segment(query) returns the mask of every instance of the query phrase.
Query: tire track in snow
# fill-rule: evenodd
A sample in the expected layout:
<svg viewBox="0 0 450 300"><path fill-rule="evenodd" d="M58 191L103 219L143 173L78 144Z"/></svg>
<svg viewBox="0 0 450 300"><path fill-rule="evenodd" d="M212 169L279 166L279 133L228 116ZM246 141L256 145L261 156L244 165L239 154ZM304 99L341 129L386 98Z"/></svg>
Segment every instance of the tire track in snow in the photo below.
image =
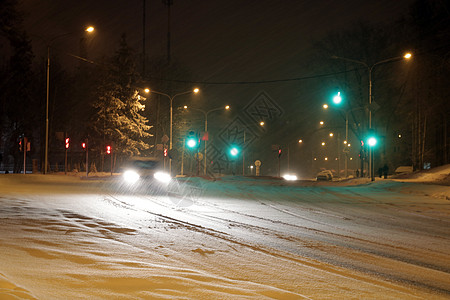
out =
<svg viewBox="0 0 450 300"><path fill-rule="evenodd" d="M378 286L381 286L406 293L410 296L415 295L408 293L408 288L402 287L372 278L368 278L355 274L349 274L339 268L343 268L360 272L364 274L390 280L399 283L417 287L442 294L450 294L449 290L421 282L400 277L367 268L363 266L352 263L333 260L319 255L306 259L300 259L299 256L292 253L262 246L244 241L228 233L211 228L185 221L159 213L155 213L151 211L145 210L145 212L167 220L172 223L190 230L209 235L216 238L272 256L280 259L287 260L306 266L355 280L358 280ZM379 259L390 259L415 266L420 266L420 262L402 261L398 257L390 256L385 253L375 251L354 245L350 247L342 241L343 238L354 240L365 243L371 243L379 246L380 245L371 241L344 235L337 234L304 226L300 226L272 220L221 208L220 209L233 213L285 225L292 226L317 233L323 235L327 235L336 239L328 239L322 240L319 242L333 245L342 248L344 252L351 250L356 256L362 253L366 255L371 255ZM211 220L232 223L236 226L261 233L268 236L273 236L293 242L304 242L305 240L291 236L287 237L279 232L262 227L218 217L200 214L183 208L182 213ZM147 196L143 198L163 206L171 207L156 198ZM434 269L436 266L423 265L421 267ZM119 200L122 204L125 202ZM381 244L385 246L392 246L388 245Z"/></svg>

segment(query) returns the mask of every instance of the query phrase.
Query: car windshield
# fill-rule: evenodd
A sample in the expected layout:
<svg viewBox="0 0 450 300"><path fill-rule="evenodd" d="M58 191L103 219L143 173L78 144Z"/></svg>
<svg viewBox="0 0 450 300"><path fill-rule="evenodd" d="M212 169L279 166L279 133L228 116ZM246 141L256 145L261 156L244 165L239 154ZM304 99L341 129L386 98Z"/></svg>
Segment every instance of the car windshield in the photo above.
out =
<svg viewBox="0 0 450 300"><path fill-rule="evenodd" d="M128 165L133 168L142 169L155 169L158 165L158 161L148 160L149 161L139 160L134 160L136 161L131 161Z"/></svg>

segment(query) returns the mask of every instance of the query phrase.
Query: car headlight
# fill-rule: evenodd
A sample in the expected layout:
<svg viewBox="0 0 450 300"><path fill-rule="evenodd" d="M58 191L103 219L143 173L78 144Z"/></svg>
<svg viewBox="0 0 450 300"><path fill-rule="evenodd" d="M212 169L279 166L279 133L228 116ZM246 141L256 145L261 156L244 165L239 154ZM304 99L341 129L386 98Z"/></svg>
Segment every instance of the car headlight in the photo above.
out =
<svg viewBox="0 0 450 300"><path fill-rule="evenodd" d="M283 176L284 179L288 181L295 181L297 180L297 176L295 175L287 174Z"/></svg>
<svg viewBox="0 0 450 300"><path fill-rule="evenodd" d="M123 177L126 182L130 184L134 184L135 183L139 180L140 176L138 173L132 170L128 170L123 173Z"/></svg>
<svg viewBox="0 0 450 300"><path fill-rule="evenodd" d="M154 174L154 178L159 181L163 183L169 183L171 180L171 175L165 172L157 172Z"/></svg>

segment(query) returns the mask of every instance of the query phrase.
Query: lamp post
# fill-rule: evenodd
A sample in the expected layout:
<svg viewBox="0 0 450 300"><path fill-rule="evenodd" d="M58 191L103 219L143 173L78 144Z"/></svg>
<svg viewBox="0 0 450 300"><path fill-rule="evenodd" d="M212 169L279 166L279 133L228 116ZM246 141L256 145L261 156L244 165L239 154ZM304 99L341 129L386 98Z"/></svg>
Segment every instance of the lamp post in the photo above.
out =
<svg viewBox="0 0 450 300"><path fill-rule="evenodd" d="M188 107L193 110L198 111L204 114L205 120L204 130L206 135L208 131L208 115L212 112L219 111L223 109L227 110L231 109L230 108L229 104L224 107L219 107L214 109L208 110L210 111L205 111L201 109L194 108ZM209 137L209 134L208 136L205 140L204 147L204 174L206 177L207 173L207 141ZM187 105L183 108L188 109Z"/></svg>
<svg viewBox="0 0 450 300"><path fill-rule="evenodd" d="M175 98L181 95L183 95L193 93L197 94L199 91L198 87L193 90L187 91L175 94L176 95L171 96L165 93L160 92L148 89L144 90L149 93L153 93L164 96L168 98L170 102L170 121L169 146L169 150L172 150L172 146L173 142L172 141L173 121L173 102ZM171 174L172 170L172 165L171 163L172 159L170 159L169 162L169 171Z"/></svg>
<svg viewBox="0 0 450 300"><path fill-rule="evenodd" d="M45 152L44 165L45 163L44 170L44 174L47 174L48 160L48 153L49 131L49 98L50 76L50 51L51 43L60 38L74 34L77 32L73 32L71 33L67 33L55 36L53 38L46 42L47 46L47 67L46 90L46 117L45 140ZM85 29L85 32L91 33L94 31L94 27L90 26Z"/></svg>
<svg viewBox="0 0 450 300"><path fill-rule="evenodd" d="M288 143L288 151L287 155L288 161L288 172L290 175L290 147L293 142L289 142L291 143ZM297 143L300 144L304 143L303 142L302 138L301 140L300 138Z"/></svg>
<svg viewBox="0 0 450 300"><path fill-rule="evenodd" d="M242 158L242 175L245 176L245 150L246 134L246 130L251 127L247 124L244 128L243 137ZM261 121L257 124L262 127L266 126L265 125L265 122L263 121Z"/></svg>
<svg viewBox="0 0 450 300"><path fill-rule="evenodd" d="M348 126L349 114L350 112L365 109L362 107L357 107L355 108L346 110L340 109L338 109L345 113L345 139L344 144L345 144L344 148L345 158L345 166L344 164L345 172L345 176L347 179L348 175L348 147L350 147L348 141ZM337 97L341 98L340 93L338 94L339 95L334 97L333 102L336 103L335 99ZM323 107L324 109L328 109L328 105L324 103Z"/></svg>
<svg viewBox="0 0 450 300"><path fill-rule="evenodd" d="M399 60L403 58L405 59L409 59L412 57L412 53L407 53L402 56L398 56L391 58L382 60L375 63L369 66L366 62L337 56L332 56L333 59L338 59L355 63L362 65L366 68L368 72L369 90L368 112L369 114L368 119L368 123L369 131L372 127L372 113L370 107L372 103L372 72L375 66ZM374 173L372 147L369 147L369 169L371 181L374 181Z"/></svg>

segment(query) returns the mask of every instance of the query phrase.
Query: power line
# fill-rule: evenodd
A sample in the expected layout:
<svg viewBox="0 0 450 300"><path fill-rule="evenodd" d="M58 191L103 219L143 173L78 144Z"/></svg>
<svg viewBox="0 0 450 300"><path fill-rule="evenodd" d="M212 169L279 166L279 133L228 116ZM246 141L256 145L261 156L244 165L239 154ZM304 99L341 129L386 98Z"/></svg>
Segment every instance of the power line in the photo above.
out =
<svg viewBox="0 0 450 300"><path fill-rule="evenodd" d="M321 74L293 78L279 79L268 80L254 81L194 81L184 80L170 79L166 79L155 77L148 77L145 79L149 79L161 81L183 83L197 84L210 85L240 85L261 84L274 83L285 82L298 81L314 79L325 77L333 76L350 72L362 69L363 68L355 68L353 69L337 72Z"/></svg>

